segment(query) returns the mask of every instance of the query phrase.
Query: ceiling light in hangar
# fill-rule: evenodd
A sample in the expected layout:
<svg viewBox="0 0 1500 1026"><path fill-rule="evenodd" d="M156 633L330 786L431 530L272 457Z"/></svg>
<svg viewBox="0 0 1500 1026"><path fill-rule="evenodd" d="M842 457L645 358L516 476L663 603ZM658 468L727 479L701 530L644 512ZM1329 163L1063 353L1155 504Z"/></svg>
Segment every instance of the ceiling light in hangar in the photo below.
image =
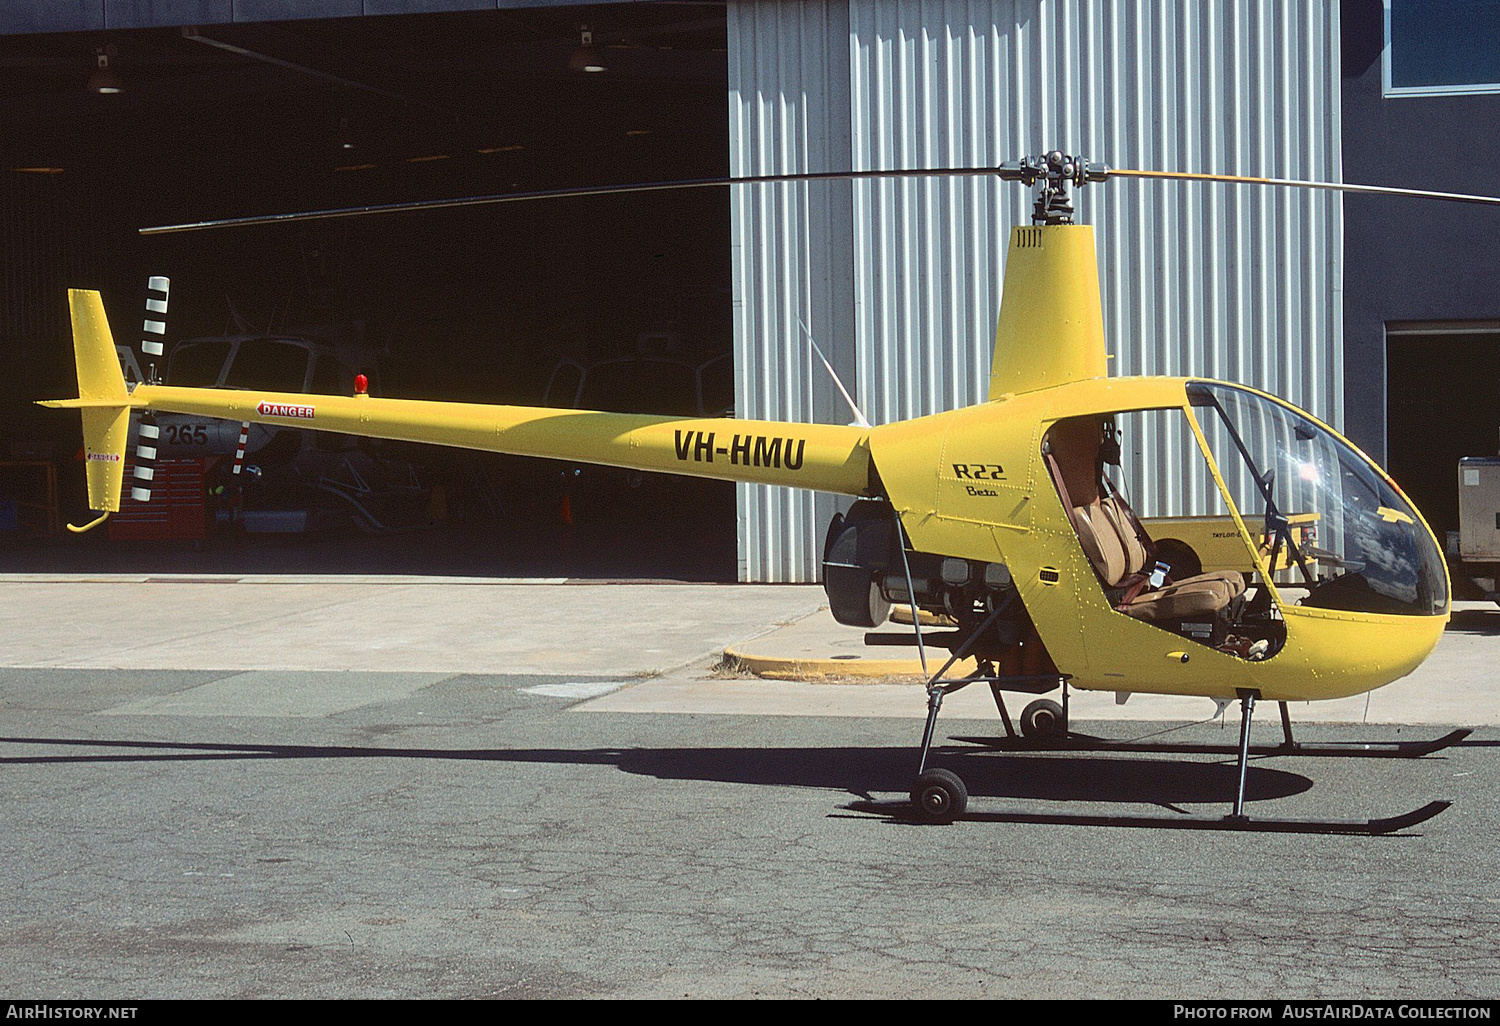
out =
<svg viewBox="0 0 1500 1026"><path fill-rule="evenodd" d="M87 81L87 90L92 93L103 95L114 95L123 92L123 85L118 75L110 65L110 59L118 54L114 43L98 49L96 56L96 66Z"/></svg>
<svg viewBox="0 0 1500 1026"><path fill-rule="evenodd" d="M572 56L569 63L569 69L576 72L599 73L608 70L601 51L594 43L592 30L585 26L580 29L581 42L579 47Z"/></svg>

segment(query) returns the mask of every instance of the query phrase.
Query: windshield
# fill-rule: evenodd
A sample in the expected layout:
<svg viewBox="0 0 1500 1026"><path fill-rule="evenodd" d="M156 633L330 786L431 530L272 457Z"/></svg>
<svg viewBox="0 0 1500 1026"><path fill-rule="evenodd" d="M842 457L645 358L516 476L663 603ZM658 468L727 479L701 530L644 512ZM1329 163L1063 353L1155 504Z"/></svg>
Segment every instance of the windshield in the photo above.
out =
<svg viewBox="0 0 1500 1026"><path fill-rule="evenodd" d="M206 341L185 341L176 346L171 353L167 373L167 381L172 385L192 387L212 387L217 385L231 346L229 340L210 340Z"/></svg>
<svg viewBox="0 0 1500 1026"><path fill-rule="evenodd" d="M279 392L301 392L306 379L310 353L305 347L289 342L265 339L251 339L240 342L225 382L231 388L252 389Z"/></svg>
<svg viewBox="0 0 1500 1026"><path fill-rule="evenodd" d="M1347 443L1297 410L1243 389L1194 381L1188 385L1189 399L1231 496L1252 531L1263 530L1273 567L1291 567L1289 585L1308 589L1300 605L1377 613L1433 615L1445 613L1449 599L1442 554L1414 508L1388 482L1379 471Z"/></svg>

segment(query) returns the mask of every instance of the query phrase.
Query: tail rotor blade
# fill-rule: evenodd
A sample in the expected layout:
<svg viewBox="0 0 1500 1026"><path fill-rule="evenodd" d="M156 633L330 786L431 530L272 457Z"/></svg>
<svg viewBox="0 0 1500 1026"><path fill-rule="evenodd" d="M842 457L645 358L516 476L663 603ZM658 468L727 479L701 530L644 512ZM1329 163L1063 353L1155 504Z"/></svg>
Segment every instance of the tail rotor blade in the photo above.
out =
<svg viewBox="0 0 1500 1026"><path fill-rule="evenodd" d="M159 430L154 414L149 411L144 411L139 418L136 446L134 456L134 479L131 489L131 497L134 501L145 503L150 501L155 472L159 438Z"/></svg>
<svg viewBox="0 0 1500 1026"><path fill-rule="evenodd" d="M150 276L148 285L141 345L141 350L147 365L147 382L157 384L159 379L156 363L164 354L164 341L169 300L170 280L163 276ZM150 410L142 411L138 424L131 497L134 501L145 503L150 501L159 444L159 429L154 415Z"/></svg>
<svg viewBox="0 0 1500 1026"><path fill-rule="evenodd" d="M151 276L148 281L147 299L145 304L146 310L141 347L143 354L154 362L154 358L160 358L164 353L163 338L165 331L165 320L168 308L170 280L162 276Z"/></svg>

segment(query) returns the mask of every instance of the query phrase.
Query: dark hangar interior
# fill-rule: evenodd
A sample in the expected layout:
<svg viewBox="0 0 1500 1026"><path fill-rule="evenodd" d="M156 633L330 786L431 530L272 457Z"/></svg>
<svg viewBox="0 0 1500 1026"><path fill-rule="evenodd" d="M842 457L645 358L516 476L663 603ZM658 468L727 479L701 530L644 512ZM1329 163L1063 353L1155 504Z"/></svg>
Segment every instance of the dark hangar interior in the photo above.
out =
<svg viewBox="0 0 1500 1026"><path fill-rule="evenodd" d="M729 199L726 189L578 199L147 236L138 228L250 215L631 182L719 177L728 173L726 22L722 5L616 4L592 8L560 7L0 36L0 181L4 184L0 343L13 385L0 415L0 462L55 462L60 520L83 517L82 474L69 473L78 424L30 402L73 393L66 289L101 289L119 344L135 345L148 276L171 278L168 341L246 335L309 336L335 346L388 396L578 406L667 413L721 412L732 406ZM16 530L0 532L0 553L12 569L133 568L172 552L183 566L225 571L291 564L330 569L735 579L734 486L713 481L670 485L551 464L409 446L381 455L409 463L426 490L426 501L381 519L382 543L368 544L369 519L312 518L297 530L248 535L212 523L200 540L71 538L49 531L24 468L0 472L17 478ZM584 42L604 72L581 69ZM101 71L114 78L118 92L96 91ZM580 369L607 366L579 385Z"/></svg>

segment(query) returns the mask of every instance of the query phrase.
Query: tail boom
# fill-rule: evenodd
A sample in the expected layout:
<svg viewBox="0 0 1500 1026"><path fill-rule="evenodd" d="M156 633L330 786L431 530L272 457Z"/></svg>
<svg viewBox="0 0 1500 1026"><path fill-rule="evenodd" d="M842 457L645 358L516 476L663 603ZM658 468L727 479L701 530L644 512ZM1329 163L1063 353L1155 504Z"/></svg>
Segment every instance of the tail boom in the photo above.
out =
<svg viewBox="0 0 1500 1026"><path fill-rule="evenodd" d="M46 406L82 411L91 508L109 513L119 508L130 409L145 409L385 439L427 443L692 476L795 487L853 495L869 493L874 478L866 427L710 418L680 418L515 406L285 393L140 384L127 390L99 293L72 289L70 296L80 397L42 402Z"/></svg>
<svg viewBox="0 0 1500 1026"><path fill-rule="evenodd" d="M385 439L427 443L692 476L799 487L852 495L866 494L871 484L871 465L865 428L712 418L678 418L573 410L347 396L334 396L139 385L130 397L132 404L157 410L294 428L313 429Z"/></svg>

